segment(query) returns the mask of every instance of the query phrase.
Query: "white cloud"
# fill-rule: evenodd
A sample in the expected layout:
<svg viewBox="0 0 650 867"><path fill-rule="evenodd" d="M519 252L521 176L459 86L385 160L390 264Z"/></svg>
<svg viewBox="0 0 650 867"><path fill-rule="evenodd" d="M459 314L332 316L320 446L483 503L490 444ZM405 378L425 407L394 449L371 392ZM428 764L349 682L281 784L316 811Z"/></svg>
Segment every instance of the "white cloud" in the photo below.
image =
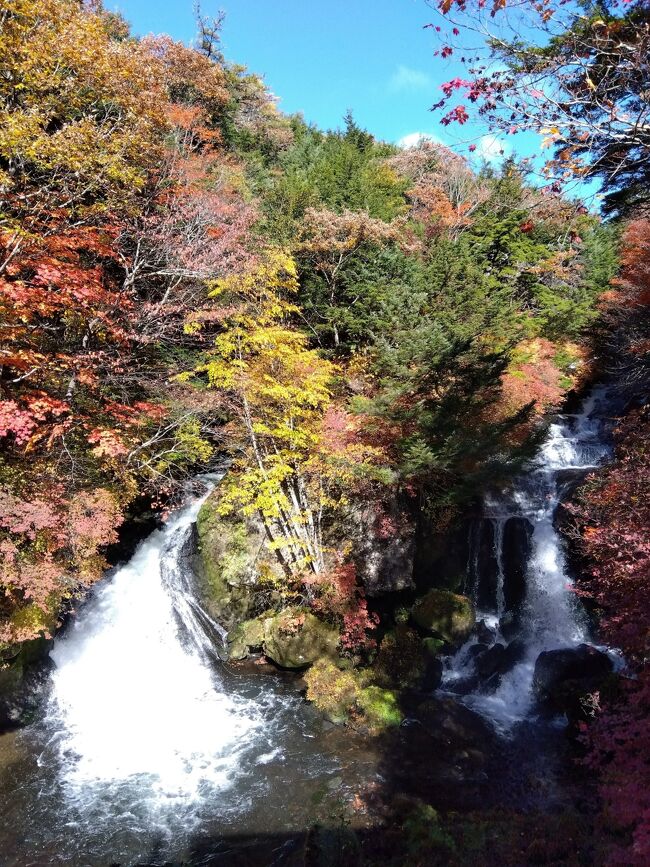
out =
<svg viewBox="0 0 650 867"><path fill-rule="evenodd" d="M438 136L432 134L421 132L412 132L402 137L396 142L397 146L405 149L417 147L421 144L426 141L438 144L445 144Z"/></svg>
<svg viewBox="0 0 650 867"><path fill-rule="evenodd" d="M479 141L476 148L475 154L478 158L490 163L497 163L510 153L511 149L510 145L502 141L492 134L489 134L482 137Z"/></svg>
<svg viewBox="0 0 650 867"><path fill-rule="evenodd" d="M433 86L432 81L429 75L423 72L400 65L390 78L388 86L389 91L393 93L408 91L416 91L429 89Z"/></svg>

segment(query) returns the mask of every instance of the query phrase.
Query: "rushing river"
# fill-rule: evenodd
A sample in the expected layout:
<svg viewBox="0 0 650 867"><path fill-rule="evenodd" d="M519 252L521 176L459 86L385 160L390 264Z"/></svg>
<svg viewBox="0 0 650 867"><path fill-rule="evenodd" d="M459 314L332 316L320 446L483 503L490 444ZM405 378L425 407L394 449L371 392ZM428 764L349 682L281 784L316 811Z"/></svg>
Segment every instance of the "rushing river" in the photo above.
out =
<svg viewBox="0 0 650 867"><path fill-rule="evenodd" d="M267 859L250 863L272 863L274 844L279 848L296 833L340 810L364 778L373 774L373 759L334 729L327 728L301 698L293 681L278 676L234 673L216 657L220 630L196 604L185 556L203 496L193 501L141 545L129 563L100 584L50 652L54 664L41 719L22 731L4 734L0 740L0 864L18 866L59 864L92 865L201 861L192 854L211 847L228 862L229 839L250 841L271 834Z"/></svg>

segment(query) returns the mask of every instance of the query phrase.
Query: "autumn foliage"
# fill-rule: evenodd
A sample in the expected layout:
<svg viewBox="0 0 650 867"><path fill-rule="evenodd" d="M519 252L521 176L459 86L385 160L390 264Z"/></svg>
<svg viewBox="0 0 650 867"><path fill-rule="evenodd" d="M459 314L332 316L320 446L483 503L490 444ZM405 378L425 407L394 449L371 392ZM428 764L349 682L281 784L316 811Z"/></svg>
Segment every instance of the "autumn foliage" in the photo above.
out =
<svg viewBox="0 0 650 867"><path fill-rule="evenodd" d="M163 509L181 497L182 481L226 452L231 460L219 508L258 520L291 590L340 627L346 652L370 647L374 623L345 530L359 506L405 495L450 519L490 481L514 471L537 424L534 409L554 405L575 381L580 358L572 348L593 316L601 285L592 278L598 221L556 194L543 195L529 187L514 162L496 176L478 175L464 158L428 142L407 151L376 140L347 114L342 130L323 132L281 112L261 79L222 57L217 24L200 17L197 49L163 36L132 39L123 20L94 2L15 0L1 13L0 182L5 204L0 222L0 377L2 641L10 643L53 628L62 605L102 574L103 556L137 497Z"/></svg>
<svg viewBox="0 0 650 867"><path fill-rule="evenodd" d="M242 237L251 225L253 209L235 194L238 163L216 153L222 136L208 123L230 100L224 66L167 38L133 41L123 21L95 4L77 4L61 0L14 0L1 14L0 54L5 73L0 84L0 181L4 202L0 228L0 439L3 451L0 474L3 503L0 558L3 590L1 641L19 640L55 624L62 599L101 575L105 563L100 553L113 541L128 504L140 490L163 499L186 466L209 457L212 449L201 435L202 422L178 392L174 401L160 400L169 369L162 347L188 345L182 328L189 305L196 309L205 293L200 281L248 260ZM220 159L219 184L209 182Z"/></svg>
<svg viewBox="0 0 650 867"><path fill-rule="evenodd" d="M648 327L650 320L647 256L650 224L642 217L629 223L623 236L622 271L604 302L608 329L604 345L620 387L627 393L632 406L615 429L615 452L612 464L589 478L570 507L571 533L581 562L580 587L597 609L602 638L623 653L627 665L617 691L600 696L598 714L590 726L584 726L584 739L589 746L588 763L599 775L603 803L602 826L607 864L643 865L650 859L650 777L646 759L650 737L650 684L646 663L650 646L647 588L650 575L650 545L647 532L650 525L650 419L647 402Z"/></svg>

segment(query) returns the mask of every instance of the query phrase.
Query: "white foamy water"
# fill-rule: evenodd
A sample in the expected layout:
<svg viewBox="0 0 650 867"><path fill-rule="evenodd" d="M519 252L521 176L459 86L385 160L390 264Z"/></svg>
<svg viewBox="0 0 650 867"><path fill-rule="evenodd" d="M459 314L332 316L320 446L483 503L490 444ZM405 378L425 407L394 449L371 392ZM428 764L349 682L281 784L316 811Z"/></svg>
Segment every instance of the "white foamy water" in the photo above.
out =
<svg viewBox="0 0 650 867"><path fill-rule="evenodd" d="M504 644L509 643L499 629L499 622L505 614L503 550L504 525L509 518L526 518L531 528L530 553L526 567L526 589L519 615L519 626L515 636L524 641L525 649L522 658L502 679L494 692L487 692L480 683L463 697L463 702L492 720L503 731L527 717L533 706L532 682L535 662L541 652L562 647L574 647L588 640L588 630L583 611L572 589L572 582L567 570L563 541L552 523L562 492L563 474L572 471L585 472L601 463L609 452L604 440L602 406L606 398L605 387L597 387L577 415L564 416L550 426L547 438L529 469L516 482L512 490L499 498L491 497L486 503L484 513L494 526L494 551L497 568L496 614L477 614L478 618L497 625L496 640ZM470 682L475 671L470 648L477 639L472 637L449 662L443 686L453 691L459 683Z"/></svg>
<svg viewBox="0 0 650 867"><path fill-rule="evenodd" d="M56 738L67 794L74 799L83 796L93 785L137 783L140 799L169 802L177 797L184 803L228 787L235 778L241 750L261 724L261 714L255 704L222 691L207 654L210 642L197 618L207 618L186 591L182 551L205 496L194 501L142 544L131 560L100 588L72 627L56 643L51 655L57 667L53 674L48 725L58 730Z"/></svg>
<svg viewBox="0 0 650 867"><path fill-rule="evenodd" d="M49 867L53 864L88 867L214 863L264 863L283 839L290 848L313 823L339 814L341 797L350 798L376 775L367 749L351 750L349 734L323 730L321 717L303 701L296 679L264 668L258 671L225 664L218 658L224 632L202 608L196 594L192 569L193 525L204 497L196 499L143 542L128 564L98 584L55 643L51 655L56 666L43 685L43 704L33 724L0 737L0 864L5 867Z"/></svg>

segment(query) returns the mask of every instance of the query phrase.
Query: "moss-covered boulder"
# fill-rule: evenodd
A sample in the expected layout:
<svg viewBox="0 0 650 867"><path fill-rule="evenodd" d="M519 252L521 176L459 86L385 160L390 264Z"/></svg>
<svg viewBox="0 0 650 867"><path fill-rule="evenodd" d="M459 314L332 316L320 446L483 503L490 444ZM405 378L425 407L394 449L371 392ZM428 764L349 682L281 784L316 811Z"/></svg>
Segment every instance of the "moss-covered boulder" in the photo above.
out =
<svg viewBox="0 0 650 867"><path fill-rule="evenodd" d="M261 650L264 640L264 625L265 615L259 617L243 621L228 633L227 645L228 653L228 658L234 660L241 660L245 658L249 655L250 651Z"/></svg>
<svg viewBox="0 0 650 867"><path fill-rule="evenodd" d="M307 699L311 702L334 723L343 723L348 721L351 712L355 705L362 686L361 686L359 673L353 670L340 667L341 660L336 664L332 659L318 659L305 675L305 679L307 686Z"/></svg>
<svg viewBox="0 0 650 867"><path fill-rule="evenodd" d="M332 657L336 655L339 639L339 632L305 609L298 607L290 607L273 616L263 618L264 630L263 650L266 655L281 667L294 669L306 667L322 657Z"/></svg>
<svg viewBox="0 0 650 867"><path fill-rule="evenodd" d="M405 623L398 623L394 629L386 633L381 641L378 653L373 665L374 677L381 686L392 688L401 688L416 685L424 676L430 657L429 653L417 631Z"/></svg>
<svg viewBox="0 0 650 867"><path fill-rule="evenodd" d="M361 690L357 698L357 703L363 714L367 725L371 732L378 733L389 727L400 725L403 719L403 715L400 709L398 693L375 685L371 685Z"/></svg>
<svg viewBox="0 0 650 867"><path fill-rule="evenodd" d="M219 489L217 488L203 505L197 518L197 545L194 567L197 578L197 590L202 603L212 618L228 628L233 628L258 610L257 598L262 592L267 601L273 601L273 586L281 579L280 568L272 554L266 550L264 530L260 522L231 515L225 516L218 513Z"/></svg>
<svg viewBox="0 0 650 867"><path fill-rule="evenodd" d="M469 635L474 627L476 618L473 604L467 597L444 590L432 589L416 603L411 612L411 617L414 623L423 629L436 634L450 644L455 645L462 643Z"/></svg>
<svg viewBox="0 0 650 867"><path fill-rule="evenodd" d="M399 704L399 693L370 682L374 673L369 669L361 670L346 666L346 660L318 659L305 675L307 687L307 698L334 723L352 723L355 727L375 736L389 727L399 725L402 721L403 717Z"/></svg>

